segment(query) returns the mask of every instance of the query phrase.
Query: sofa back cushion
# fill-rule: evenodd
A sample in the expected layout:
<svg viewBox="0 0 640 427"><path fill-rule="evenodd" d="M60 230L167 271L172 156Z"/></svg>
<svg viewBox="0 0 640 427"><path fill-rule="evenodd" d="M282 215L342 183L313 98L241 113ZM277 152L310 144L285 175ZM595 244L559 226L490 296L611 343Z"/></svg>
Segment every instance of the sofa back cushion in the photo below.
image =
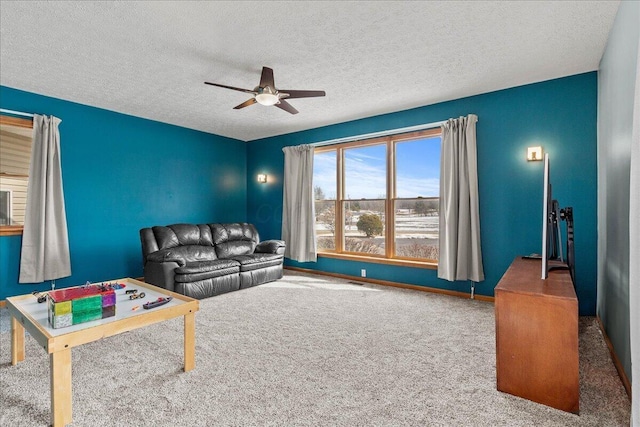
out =
<svg viewBox="0 0 640 427"><path fill-rule="evenodd" d="M253 253L257 244L259 243L259 236L257 231L252 224L244 223L229 223L225 224L209 224L212 234L218 258L227 258L240 255L244 255Z"/></svg>
<svg viewBox="0 0 640 427"><path fill-rule="evenodd" d="M158 226L152 227L159 250L168 249L180 246L192 245L203 246L213 246L213 241L210 227L204 224L176 224L167 226Z"/></svg>

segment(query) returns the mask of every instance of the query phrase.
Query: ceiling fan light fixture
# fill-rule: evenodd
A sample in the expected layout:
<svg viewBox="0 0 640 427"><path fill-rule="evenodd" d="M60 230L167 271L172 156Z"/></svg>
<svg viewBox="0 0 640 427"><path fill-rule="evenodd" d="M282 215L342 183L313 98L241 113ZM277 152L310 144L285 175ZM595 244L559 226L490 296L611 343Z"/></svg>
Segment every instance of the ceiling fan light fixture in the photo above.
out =
<svg viewBox="0 0 640 427"><path fill-rule="evenodd" d="M277 95L270 93L260 93L255 96L256 101L260 104L266 106L271 106L276 104L279 102L279 98Z"/></svg>

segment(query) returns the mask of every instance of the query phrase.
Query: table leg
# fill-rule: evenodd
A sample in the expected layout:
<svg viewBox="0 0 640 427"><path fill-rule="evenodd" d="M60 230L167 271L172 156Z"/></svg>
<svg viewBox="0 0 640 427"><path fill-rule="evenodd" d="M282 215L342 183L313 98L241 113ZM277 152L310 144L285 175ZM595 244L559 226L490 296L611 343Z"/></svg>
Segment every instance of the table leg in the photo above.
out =
<svg viewBox="0 0 640 427"><path fill-rule="evenodd" d="M51 413L51 423L53 427L64 426L72 423L72 393L71 370L71 349L70 348L50 354L50 363Z"/></svg>
<svg viewBox="0 0 640 427"><path fill-rule="evenodd" d="M23 326L15 317L11 317L12 345L12 365L15 365L25 359L25 331Z"/></svg>
<svg viewBox="0 0 640 427"><path fill-rule="evenodd" d="M187 372L195 368L195 313L189 313L184 316L184 371Z"/></svg>

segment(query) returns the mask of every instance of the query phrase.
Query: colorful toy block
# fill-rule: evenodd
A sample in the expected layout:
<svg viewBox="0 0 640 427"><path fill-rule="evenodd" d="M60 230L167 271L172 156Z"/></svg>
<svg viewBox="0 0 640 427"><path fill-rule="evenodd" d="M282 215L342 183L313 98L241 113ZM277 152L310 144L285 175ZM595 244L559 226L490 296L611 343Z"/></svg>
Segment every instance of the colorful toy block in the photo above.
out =
<svg viewBox="0 0 640 427"><path fill-rule="evenodd" d="M81 323L105 318L115 316L116 302L115 292L113 287L108 287L97 285L87 285L78 287L62 289L49 292L48 316L50 325L54 328L58 328L65 327Z"/></svg>

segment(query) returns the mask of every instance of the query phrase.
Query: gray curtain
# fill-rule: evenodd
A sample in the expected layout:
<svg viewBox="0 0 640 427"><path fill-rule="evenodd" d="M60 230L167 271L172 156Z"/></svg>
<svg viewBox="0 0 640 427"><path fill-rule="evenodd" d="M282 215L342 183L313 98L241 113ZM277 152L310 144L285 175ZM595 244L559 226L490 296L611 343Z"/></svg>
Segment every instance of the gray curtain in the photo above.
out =
<svg viewBox="0 0 640 427"><path fill-rule="evenodd" d="M440 184L439 252L438 277L449 281L460 280L484 281L484 276L480 241L476 141L476 128L477 116L469 115L455 119L449 119L442 127L441 169Z"/></svg>
<svg viewBox="0 0 640 427"><path fill-rule="evenodd" d="M285 158L284 171L282 239L286 241L285 256L293 260L301 262L316 261L315 220L315 213L313 195L313 169L314 147L307 144L283 148Z"/></svg>
<svg viewBox="0 0 640 427"><path fill-rule="evenodd" d="M27 193L27 200L21 252L19 283L38 283L47 280L53 280L71 275L69 248L61 169L59 124L61 120L53 116L49 117L34 114L33 125L33 141Z"/></svg>

